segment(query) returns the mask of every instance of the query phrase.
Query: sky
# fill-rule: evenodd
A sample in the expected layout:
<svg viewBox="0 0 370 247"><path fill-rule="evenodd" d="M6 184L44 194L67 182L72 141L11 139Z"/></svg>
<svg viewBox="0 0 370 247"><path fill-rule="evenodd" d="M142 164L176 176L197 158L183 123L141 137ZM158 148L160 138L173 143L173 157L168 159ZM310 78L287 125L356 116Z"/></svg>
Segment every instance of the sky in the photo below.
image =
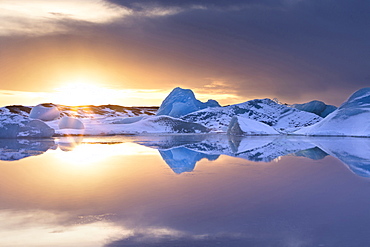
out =
<svg viewBox="0 0 370 247"><path fill-rule="evenodd" d="M148 105L159 105L172 89L178 86L192 89L200 100L215 99L222 105L238 103L257 98L276 98L281 102L290 104L306 102L315 99L338 106L357 90L370 85L370 1L359 0L161 0L0 0L0 99L0 106L17 104L32 105L48 102L71 105L93 104Z"/></svg>

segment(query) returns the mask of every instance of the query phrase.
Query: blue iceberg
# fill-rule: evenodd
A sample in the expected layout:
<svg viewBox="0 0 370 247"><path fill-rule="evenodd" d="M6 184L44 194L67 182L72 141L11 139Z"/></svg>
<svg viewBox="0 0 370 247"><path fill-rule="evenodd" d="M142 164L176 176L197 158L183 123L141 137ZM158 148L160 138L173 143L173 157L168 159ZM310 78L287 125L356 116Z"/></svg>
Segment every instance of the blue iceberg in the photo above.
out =
<svg viewBox="0 0 370 247"><path fill-rule="evenodd" d="M204 103L196 99L194 93L189 89L183 89L179 87L173 89L171 93L165 98L157 112L156 115L166 115L178 118L187 114L193 112L210 107L220 107L219 103L214 100L209 100Z"/></svg>
<svg viewBox="0 0 370 247"><path fill-rule="evenodd" d="M28 118L15 114L5 114L0 116L0 138L48 138L54 135L55 131L42 121L38 120L32 120Z"/></svg>
<svg viewBox="0 0 370 247"><path fill-rule="evenodd" d="M337 107L332 105L326 105L324 102L316 100L314 100L309 102L301 104L294 104L290 107L292 107L299 110L313 113L324 118L331 113L337 109Z"/></svg>

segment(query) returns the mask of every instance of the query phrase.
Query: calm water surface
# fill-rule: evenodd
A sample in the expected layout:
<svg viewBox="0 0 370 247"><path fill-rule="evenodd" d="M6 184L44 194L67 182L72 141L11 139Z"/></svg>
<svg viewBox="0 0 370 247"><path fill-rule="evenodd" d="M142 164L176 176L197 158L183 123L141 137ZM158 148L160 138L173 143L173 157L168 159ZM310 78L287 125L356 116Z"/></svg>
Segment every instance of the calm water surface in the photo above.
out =
<svg viewBox="0 0 370 247"><path fill-rule="evenodd" d="M0 140L0 246L102 246L106 247L133 246L151 247L168 246L275 246L301 247L316 246L370 246L370 140L361 138L291 138L263 137L231 138L223 135L167 136L63 138L47 140Z"/></svg>

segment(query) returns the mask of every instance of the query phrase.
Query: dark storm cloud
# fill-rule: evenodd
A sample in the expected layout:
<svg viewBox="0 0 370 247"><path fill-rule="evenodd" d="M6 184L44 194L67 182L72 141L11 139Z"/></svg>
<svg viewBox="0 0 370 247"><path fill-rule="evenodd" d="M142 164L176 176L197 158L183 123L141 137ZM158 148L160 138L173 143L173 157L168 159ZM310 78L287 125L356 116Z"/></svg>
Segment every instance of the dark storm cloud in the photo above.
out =
<svg viewBox="0 0 370 247"><path fill-rule="evenodd" d="M366 1L317 1L293 0L287 1L241 1L144 1L125 1L113 0L110 1L135 10L153 6L164 8L180 7L183 11L176 14L156 18L150 17L142 17L141 22L137 22L143 39L149 40L152 46L167 53L177 54L176 60L191 60L199 68L191 70L202 71L204 76L214 70L214 76L222 78L232 84L244 95L251 95L251 91L259 95L270 94L286 99L303 100L308 97L316 97L337 104L346 99L349 94L358 89L369 85L370 45L370 3ZM201 9L190 8L196 5L211 8ZM220 8L233 6L239 8L220 10Z"/></svg>
<svg viewBox="0 0 370 247"><path fill-rule="evenodd" d="M217 8L240 7L244 7L250 5L266 5L264 4L272 5L279 5L281 1L279 0L242 0L244 1L238 0L204 0L140 0L142 1L134 0L107 0L110 2L116 4L135 10L141 10L153 7L173 8L174 7L183 8L202 7Z"/></svg>

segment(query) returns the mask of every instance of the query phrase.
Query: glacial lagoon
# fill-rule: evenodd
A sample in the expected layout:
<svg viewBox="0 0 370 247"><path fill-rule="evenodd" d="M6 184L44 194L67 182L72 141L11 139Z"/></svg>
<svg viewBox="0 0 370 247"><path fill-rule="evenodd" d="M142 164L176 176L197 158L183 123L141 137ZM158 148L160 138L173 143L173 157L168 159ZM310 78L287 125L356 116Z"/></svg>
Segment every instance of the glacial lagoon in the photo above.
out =
<svg viewBox="0 0 370 247"><path fill-rule="evenodd" d="M133 246L147 247L224 246L228 247L245 246L303 247L316 246L367 246L370 241L370 138L302 137L271 136L259 137L232 137L220 134L208 135L117 136L103 137L64 137L52 139L0 139L0 217L0 246L13 247L67 246L106 247Z"/></svg>

